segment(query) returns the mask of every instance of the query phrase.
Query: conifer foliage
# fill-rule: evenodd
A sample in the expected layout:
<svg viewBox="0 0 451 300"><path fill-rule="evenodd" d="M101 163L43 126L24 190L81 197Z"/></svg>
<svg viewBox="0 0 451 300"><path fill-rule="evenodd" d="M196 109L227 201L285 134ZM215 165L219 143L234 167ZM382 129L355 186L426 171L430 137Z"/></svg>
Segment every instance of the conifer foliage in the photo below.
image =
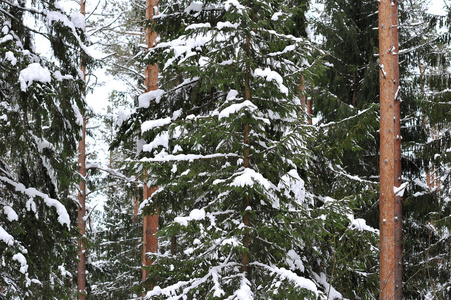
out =
<svg viewBox="0 0 451 300"><path fill-rule="evenodd" d="M44 294L48 297L56 296L60 299L70 298L72 277L71 271L75 262L71 216L68 212L77 210L75 204L69 197L69 187L75 166L72 160L76 153L76 143L80 126L80 110L85 109L81 94L82 83L78 71L78 54L84 19L75 13L71 18L63 13L55 1L31 2L21 0L0 2L0 141L0 215L0 297L38 298ZM44 56L45 49L39 47L43 41L49 42L54 60Z"/></svg>
<svg viewBox="0 0 451 300"><path fill-rule="evenodd" d="M348 201L316 196L308 178L313 164L308 146L312 141L313 128L304 124L299 97L299 85L303 75L308 81L316 72L319 51L306 38L292 35L293 16L299 16L300 7L284 1L230 1L171 1L160 3L160 14L148 25L158 32L159 42L148 54L148 64L159 63L161 74L160 90L145 93L139 99L139 106L122 127L119 139L139 129L144 144L137 164L149 169L149 185L160 187L149 199L145 199L141 206L143 212L156 205L160 215L160 252L151 255L155 263L150 269L149 283L154 288L147 293L147 298L165 298L176 295L190 298L273 299L325 298L329 293L340 295L328 282L334 254L333 230L355 227Z"/></svg>

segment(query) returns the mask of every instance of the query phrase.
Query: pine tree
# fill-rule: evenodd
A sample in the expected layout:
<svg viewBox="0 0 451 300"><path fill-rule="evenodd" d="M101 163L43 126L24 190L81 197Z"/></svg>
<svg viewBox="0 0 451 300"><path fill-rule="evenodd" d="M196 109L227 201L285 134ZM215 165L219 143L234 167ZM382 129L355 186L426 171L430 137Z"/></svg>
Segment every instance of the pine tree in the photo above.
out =
<svg viewBox="0 0 451 300"><path fill-rule="evenodd" d="M0 148L2 152L0 182L1 186L0 251L2 266L0 273L0 283L2 296L10 299L15 297L24 298L57 297L61 299L72 299L73 286L72 282L76 249L73 243L75 232L71 224L74 220L75 202L70 197L69 187L74 178L76 146L80 124L79 116L85 105L81 93L82 82L79 76L78 52L80 48L81 24L79 15L74 14L71 19L60 10L54 1L39 3L28 3L24 1L1 1L0 12L0 67L1 131ZM49 41L52 54L50 58L43 55L39 38Z"/></svg>

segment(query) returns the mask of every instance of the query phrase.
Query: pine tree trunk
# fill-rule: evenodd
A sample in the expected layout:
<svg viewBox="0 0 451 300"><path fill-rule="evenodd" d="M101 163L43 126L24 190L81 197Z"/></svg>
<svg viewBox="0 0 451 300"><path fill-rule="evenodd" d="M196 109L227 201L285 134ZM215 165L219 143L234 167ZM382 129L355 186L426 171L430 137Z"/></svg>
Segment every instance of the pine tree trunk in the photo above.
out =
<svg viewBox="0 0 451 300"><path fill-rule="evenodd" d="M395 109L395 98L398 87L399 71L396 71L397 65L395 49L397 49L398 40L397 37L397 10L391 6L392 0L381 0L379 3L379 43L380 73L380 105L381 109L380 124L380 299L401 299L394 296L400 293L394 291L401 288L399 282L396 278L402 273L398 270L402 267L397 261L395 255L395 250L398 236L395 232L396 224L394 223L399 222L396 217L399 212L399 208L395 208L395 198L394 191L397 175L395 171L401 172L397 165L396 151L395 148L399 146L396 142L396 132L395 125L396 119L399 123L399 109Z"/></svg>
<svg viewBox="0 0 451 300"><path fill-rule="evenodd" d="M151 266L153 262L146 254L147 252L156 253L158 250L158 242L156 234L158 227L158 211L156 207L152 214L144 215L143 224L143 251L142 262L143 266ZM154 187L149 188L145 182L144 187L144 200L150 198L151 196L158 188ZM147 278L149 273L149 269L143 269L142 278L143 283ZM151 286L148 287L151 288Z"/></svg>
<svg viewBox="0 0 451 300"><path fill-rule="evenodd" d="M78 255L79 259L78 263L77 272L78 299L82 300L86 300L86 222L84 218L86 214L86 208L85 204L86 198L86 182L85 184L86 173L86 119L83 115L82 136L79 142L79 157L78 161L79 167L79 173L81 177L79 181L79 192L78 197L79 203L77 220L79 232L78 247L79 250ZM80 10L81 14L85 15L85 0L80 0ZM85 81L86 71L82 61L81 64L81 68L83 75Z"/></svg>
<svg viewBox="0 0 451 300"><path fill-rule="evenodd" d="M153 211L149 214L144 216L143 225L143 250L142 263L144 267L152 266L153 261L145 254L149 252L154 253L158 251L158 240L156 235L158 228L158 208L154 207ZM145 70L145 84L147 92L158 89L158 66L156 65L148 65ZM154 15L158 13L158 0L146 0L146 16L147 20L152 20ZM146 30L146 42L149 49L156 45L157 34L149 27ZM146 181L144 180L143 200L148 199L159 187L154 187L148 188ZM145 282L148 276L149 272L148 268L143 268L142 277L142 281ZM144 288L152 288L152 286L148 286Z"/></svg>
<svg viewBox="0 0 451 300"><path fill-rule="evenodd" d="M399 52L398 27L398 1L393 1L394 5L392 7L392 25L394 25L393 32L393 39L394 53L393 57L394 89L395 93L394 100L394 133L395 137L394 152L395 163L394 168L394 183L396 187L400 187L402 183L401 146L400 112L399 81L399 56L397 55ZM402 299L402 257L403 253L402 244L402 197L399 195L395 195L394 202L394 213L395 217L394 228L394 250L395 270L394 268L395 299Z"/></svg>
<svg viewBox="0 0 451 300"><path fill-rule="evenodd" d="M248 249L242 255L241 262L242 260L242 272L249 272L249 242L250 236L249 232L250 222L250 214L246 212L243 216L243 224L245 225L243 241L243 245ZM244 160L243 164L246 169L250 167L250 148L249 132L250 130L248 122L243 127L244 141L245 146L244 151ZM245 100L251 100L250 83L250 68L247 63L245 73L245 79L244 96ZM250 207L250 199L248 195L243 198L243 210L246 210L249 205ZM246 50L249 55L250 49L250 41L249 37L246 37Z"/></svg>

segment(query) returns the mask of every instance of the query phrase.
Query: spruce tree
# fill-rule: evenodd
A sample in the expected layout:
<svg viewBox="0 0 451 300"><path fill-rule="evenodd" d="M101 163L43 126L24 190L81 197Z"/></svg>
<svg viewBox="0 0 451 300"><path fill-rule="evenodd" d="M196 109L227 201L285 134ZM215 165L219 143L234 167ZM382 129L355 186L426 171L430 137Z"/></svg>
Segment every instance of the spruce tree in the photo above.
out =
<svg viewBox="0 0 451 300"><path fill-rule="evenodd" d="M366 238L374 240L376 231L352 215L352 207L357 201L338 188L324 194L325 183L318 190L315 185L321 179L316 169L331 166L344 174L336 184L350 180L334 156L317 158L310 145L323 145L322 149L332 152L323 142L325 137L320 130L304 124L298 94L302 75L309 84L317 73L318 57L324 54L303 36L306 32L292 30L302 9L289 1L241 2L230 1L208 2L169 1L161 4L160 15L149 24L160 36L159 44L148 54L148 63L158 63L161 71L160 90L149 92L139 97L139 107L123 125L117 140L139 130L145 143L139 158L133 163L149 168L150 186L159 186L159 190L141 205L143 212L157 204L160 215L160 252L152 256L156 263L151 268L149 282L154 288L147 293L147 297L164 298L175 295L200 298L217 297L282 298L314 298L340 295L329 283L345 273L346 263L353 261L355 288L365 275L356 270L371 270L375 267L360 257L356 259L346 254L348 242L356 243L368 252L374 252Z"/></svg>
<svg viewBox="0 0 451 300"><path fill-rule="evenodd" d="M81 95L82 83L79 73L78 55L82 33L83 18L76 14L71 17L62 12L57 2L29 2L19 1L0 2L0 62L1 136L0 140L1 158L0 183L1 187L0 208L0 252L2 264L0 275L0 295L9 299L17 297L24 299L30 298L55 297L62 299L71 299L73 290L73 274L76 256L73 237L76 233L73 226L76 204L70 196L70 185L74 178L76 147L80 125L80 112L85 105ZM41 46L44 40L50 44L51 56L42 55L45 51Z"/></svg>
<svg viewBox="0 0 451 300"><path fill-rule="evenodd" d="M405 194L404 209L405 227L404 258L406 267L404 276L405 288L404 295L406 299L415 299L426 297L450 298L450 283L449 269L451 264L449 231L451 227L450 217L449 188L449 164L450 130L449 108L450 104L449 85L449 25L449 17L428 14L424 1L418 1L413 3L404 3L400 6L404 10L401 29L402 44L404 49L401 53L403 71L406 75L401 92L404 125L403 130L405 177L410 181Z"/></svg>

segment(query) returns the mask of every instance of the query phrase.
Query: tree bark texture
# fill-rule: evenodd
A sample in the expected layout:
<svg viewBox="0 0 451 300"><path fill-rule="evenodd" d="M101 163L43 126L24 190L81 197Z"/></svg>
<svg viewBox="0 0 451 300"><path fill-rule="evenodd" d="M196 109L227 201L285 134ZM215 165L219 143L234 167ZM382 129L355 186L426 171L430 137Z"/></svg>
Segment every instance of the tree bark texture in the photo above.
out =
<svg viewBox="0 0 451 300"><path fill-rule="evenodd" d="M150 214L144 216L143 225L143 250L142 263L144 267L152 266L153 261L147 257L148 252L154 253L158 251L158 240L156 235L158 228L158 208L155 206ZM148 65L145 70L145 84L147 92L158 89L158 67L155 63L154 65ZM154 15L158 14L158 0L146 0L146 16L147 20L151 21ZM149 49L156 45L157 33L153 32L151 27L147 27L146 32L146 42ZM154 187L148 188L147 183L147 178L145 178L144 182L143 196L143 200L148 199L159 187ZM143 282L147 279L149 272L148 268L143 268L142 277Z"/></svg>
<svg viewBox="0 0 451 300"><path fill-rule="evenodd" d="M143 266L151 266L153 262L147 255L148 252L152 253L156 253L158 250L158 242L156 234L158 229L158 211L156 207L152 214L144 215L143 224L143 251L142 260ZM158 188L154 187L149 188L145 182L144 187L144 200L148 199ZM143 269L142 278L143 283L147 278L149 273L149 269Z"/></svg>
<svg viewBox="0 0 451 300"><path fill-rule="evenodd" d="M397 297L402 294L402 266L400 262L403 253L395 249L401 245L401 237L396 230L401 228L400 209L400 200L395 204L394 186L399 185L400 175L400 144L401 138L396 125L400 120L399 104L397 97L399 75L397 53L398 46L397 29L397 4L389 0L380 0L379 5L379 47L380 69L380 107L381 111L380 122L380 299L402 299Z"/></svg>
<svg viewBox="0 0 451 300"><path fill-rule="evenodd" d="M79 232L78 245L78 257L79 259L77 269L77 279L78 299L82 300L86 300L86 222L85 218L86 212L86 208L85 204L86 200L86 184L85 180L86 176L86 119L83 114L82 135L81 139L79 142L79 153L78 162L80 178L79 183L79 187L78 200L79 202L77 220L77 224ZM80 12L84 17L86 13L85 8L85 0L80 0ZM86 81L86 68L81 60L80 66L83 76L83 80Z"/></svg>
<svg viewBox="0 0 451 300"><path fill-rule="evenodd" d="M399 61L398 18L398 1L394 0L392 7L392 28L394 50L393 61L394 85L393 90L395 91L394 100L394 133L395 137L394 152L394 157L395 161L394 168L394 183L395 187L400 187L402 183L402 171L401 144L402 140L401 136L400 115L400 100L399 91L400 87L399 82ZM394 213L395 217L394 228L394 237L395 241L394 250L394 256L395 264L394 275L395 295L394 299L402 299L402 258L403 254L402 241L402 196L398 195L395 195L394 200Z"/></svg>

